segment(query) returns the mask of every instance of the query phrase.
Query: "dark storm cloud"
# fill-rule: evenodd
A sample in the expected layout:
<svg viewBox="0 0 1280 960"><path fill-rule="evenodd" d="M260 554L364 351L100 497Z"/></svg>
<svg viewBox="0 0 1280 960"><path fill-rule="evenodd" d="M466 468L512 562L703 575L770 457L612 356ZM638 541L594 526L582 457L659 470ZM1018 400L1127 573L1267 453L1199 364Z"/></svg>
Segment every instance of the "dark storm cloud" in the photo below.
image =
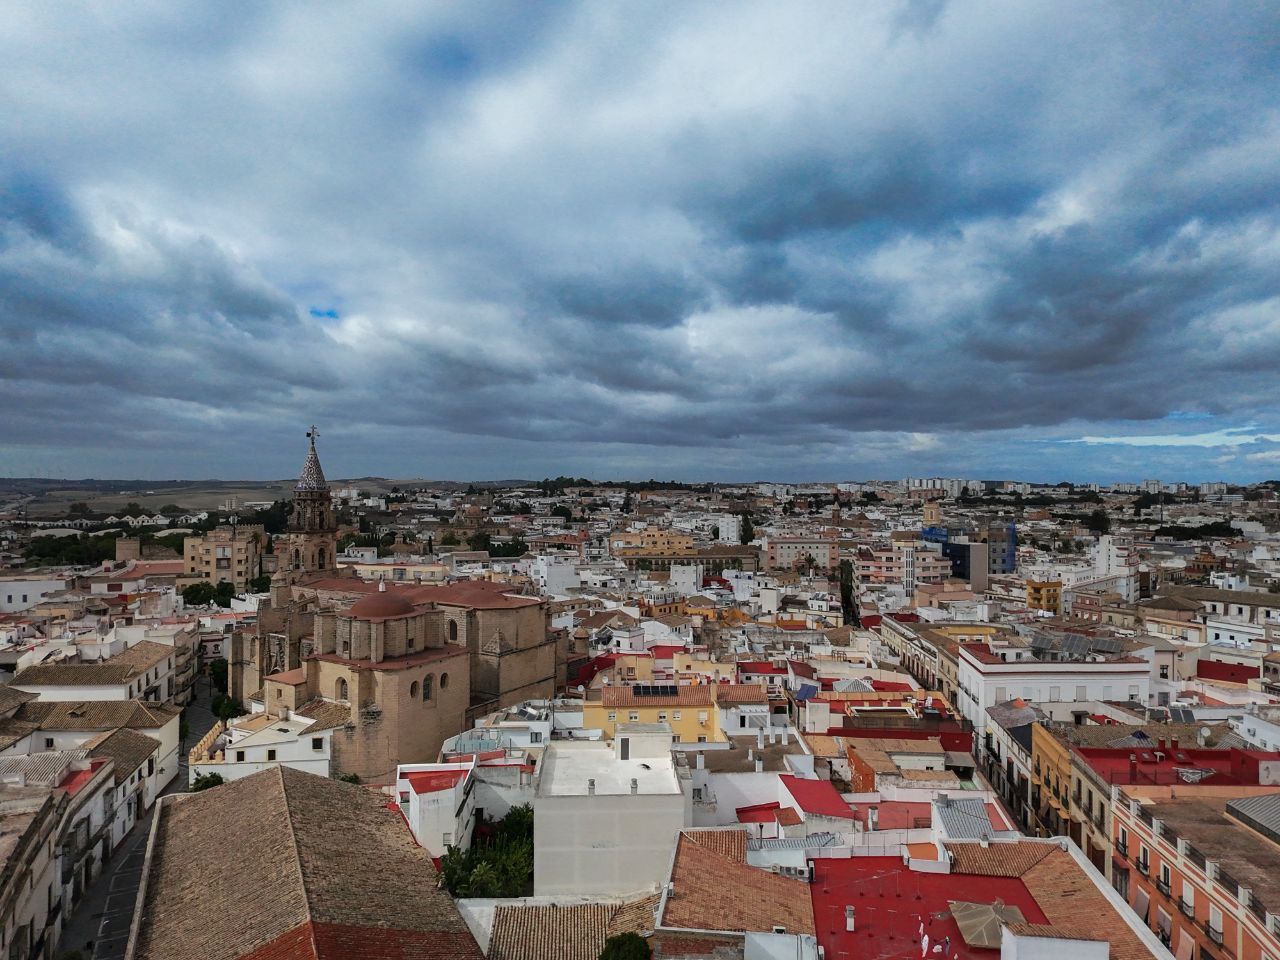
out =
<svg viewBox="0 0 1280 960"><path fill-rule="evenodd" d="M1274 11L1231 4L1168 9L1157 22L1119 4L975 6L931 1L874 7L679 4L625 9L597 5L327 8L280 2L234 16L206 5L135 8L17 7L2 38L0 157L0 462L65 464L82 450L86 474L136 449L139 472L284 474L295 455L276 445L313 419L329 425L330 442L368 459L348 472L511 475L577 471L819 475L1020 469L1080 476L1156 463L1200 475L1268 469L1270 450L1043 443L1047 440L1176 432L1175 410L1280 432L1270 372L1280 360L1280 123Z"/></svg>

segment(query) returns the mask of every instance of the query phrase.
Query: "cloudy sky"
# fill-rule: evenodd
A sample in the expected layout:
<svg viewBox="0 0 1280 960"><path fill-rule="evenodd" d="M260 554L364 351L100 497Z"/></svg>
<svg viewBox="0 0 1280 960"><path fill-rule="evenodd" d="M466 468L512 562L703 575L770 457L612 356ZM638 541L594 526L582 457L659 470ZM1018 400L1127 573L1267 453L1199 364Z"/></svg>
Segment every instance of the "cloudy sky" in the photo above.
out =
<svg viewBox="0 0 1280 960"><path fill-rule="evenodd" d="M1277 4L975 3L711 3L189 4L6 3L0 57L0 475L269 478L295 474L313 421L329 474L470 479L571 474L604 477L835 479L931 474L1037 479L1263 479L1280 476L1280 14Z"/></svg>

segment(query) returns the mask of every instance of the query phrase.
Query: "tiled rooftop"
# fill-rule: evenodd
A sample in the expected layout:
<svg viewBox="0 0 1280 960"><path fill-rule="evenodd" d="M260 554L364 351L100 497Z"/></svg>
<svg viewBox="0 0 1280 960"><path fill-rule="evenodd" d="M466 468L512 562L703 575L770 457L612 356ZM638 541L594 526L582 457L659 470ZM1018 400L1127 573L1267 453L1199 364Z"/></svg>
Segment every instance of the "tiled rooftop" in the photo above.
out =
<svg viewBox="0 0 1280 960"><path fill-rule="evenodd" d="M813 934L814 929L808 884L801 880L783 877L745 863L746 833L740 830L687 830L680 833L672 875L673 891L668 894L661 922L662 926L686 930L771 932L775 926L785 927L788 932Z"/></svg>

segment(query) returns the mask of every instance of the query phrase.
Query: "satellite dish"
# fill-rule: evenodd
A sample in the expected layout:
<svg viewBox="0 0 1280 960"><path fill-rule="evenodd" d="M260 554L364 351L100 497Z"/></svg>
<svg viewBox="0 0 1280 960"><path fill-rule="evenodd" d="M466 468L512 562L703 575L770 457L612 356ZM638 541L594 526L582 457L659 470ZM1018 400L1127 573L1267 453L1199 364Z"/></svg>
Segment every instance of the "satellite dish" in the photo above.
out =
<svg viewBox="0 0 1280 960"><path fill-rule="evenodd" d="M583 693L585 688L582 684L578 684L580 685L577 685L577 692L582 693Z"/></svg>
<svg viewBox="0 0 1280 960"><path fill-rule="evenodd" d="M1199 729L1199 735L1203 740L1207 741L1211 735L1211 731L1209 727L1206 726Z"/></svg>

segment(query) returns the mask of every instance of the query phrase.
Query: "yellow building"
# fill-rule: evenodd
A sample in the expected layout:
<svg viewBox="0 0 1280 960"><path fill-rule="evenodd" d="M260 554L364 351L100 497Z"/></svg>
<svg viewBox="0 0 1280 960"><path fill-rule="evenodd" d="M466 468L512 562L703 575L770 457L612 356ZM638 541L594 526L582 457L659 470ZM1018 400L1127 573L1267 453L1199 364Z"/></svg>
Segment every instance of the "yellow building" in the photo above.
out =
<svg viewBox="0 0 1280 960"><path fill-rule="evenodd" d="M619 654L607 674L612 684L640 683L652 682L653 676L654 659L652 655Z"/></svg>
<svg viewBox="0 0 1280 960"><path fill-rule="evenodd" d="M1062 582L1058 580L1042 581L1027 579L1025 583L1026 595L1026 604L1029 609L1047 611L1056 616L1061 614Z"/></svg>
<svg viewBox="0 0 1280 960"><path fill-rule="evenodd" d="M666 685L610 686L594 692L584 705L584 726L588 729L601 729L607 739L612 739L618 723L665 723L670 725L676 742L688 744L697 743L724 742L729 738L721 726L720 709L751 707L756 710L768 706L768 693L761 684L718 684L709 683L684 686Z"/></svg>
<svg viewBox="0 0 1280 960"><path fill-rule="evenodd" d="M693 679L697 682L717 683L722 681L733 682L736 677L736 664L720 662L686 653L678 653L673 656L673 671L679 679Z"/></svg>
<svg viewBox="0 0 1280 960"><path fill-rule="evenodd" d="M610 537L610 543L613 554L618 557L636 556L653 557L681 557L693 555L695 551L693 535L681 531L650 526L639 532L614 533Z"/></svg>
<svg viewBox="0 0 1280 960"><path fill-rule="evenodd" d="M1032 807L1037 823L1037 833L1042 836L1063 836L1069 834L1071 823L1071 806L1072 762L1070 748L1066 743L1041 724L1031 724L1032 736Z"/></svg>
<svg viewBox="0 0 1280 960"><path fill-rule="evenodd" d="M260 575L260 553L267 536L262 525L222 525L199 537L187 537L184 541L184 576L203 579L215 584L225 581L231 583L237 591L245 590L249 581Z"/></svg>

